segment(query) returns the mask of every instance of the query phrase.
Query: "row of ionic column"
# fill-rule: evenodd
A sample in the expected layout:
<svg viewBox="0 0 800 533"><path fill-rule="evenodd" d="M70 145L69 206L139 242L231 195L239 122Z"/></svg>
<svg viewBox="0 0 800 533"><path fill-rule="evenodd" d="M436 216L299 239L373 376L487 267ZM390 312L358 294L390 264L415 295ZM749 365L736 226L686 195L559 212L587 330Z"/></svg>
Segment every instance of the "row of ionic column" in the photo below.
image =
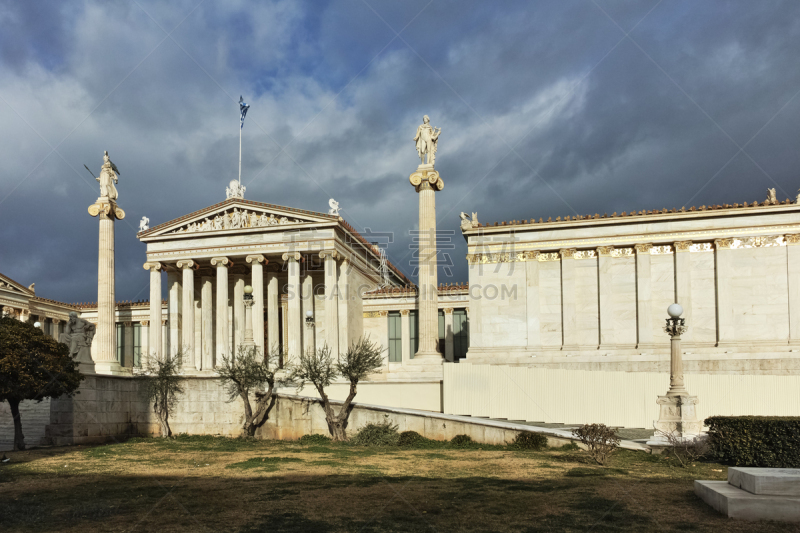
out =
<svg viewBox="0 0 800 533"><path fill-rule="evenodd" d="M234 266L234 259L227 257L214 257L209 261L215 275L203 275L199 277L199 345L196 350L195 291L196 270L200 267L194 259L180 259L168 273L169 302L168 307L170 356L182 350L188 355L188 362L198 370L210 370L220 365L223 356L229 357L243 342L245 328L244 298L245 276L236 273L233 287L233 305L229 306L229 269ZM304 317L307 311L311 311L314 320L313 282L310 274L305 275L301 281L300 264L303 259L299 251L282 255L287 275L285 290L287 297L287 309L283 318L286 323L283 353L292 356L316 347L314 327L306 327ZM263 255L257 254L235 259L250 265L250 284L253 288L252 327L255 343L261 351L277 351L279 347L279 324L280 291L278 273L273 271L264 272L264 268L269 262ZM342 263L341 274L337 272L339 255L334 251L324 251L319 254L324 259L325 277L325 341L338 357L341 338L347 339L346 335L340 335L341 321L346 325L346 301L339 296L341 289L347 290L347 274L346 261ZM144 266L150 273L150 321L161 321L161 273L166 266L157 262L148 262ZM161 346L161 332L151 329L149 335L149 346ZM268 318L265 345L264 316L265 306ZM339 320L340 306L344 308L344 320Z"/></svg>

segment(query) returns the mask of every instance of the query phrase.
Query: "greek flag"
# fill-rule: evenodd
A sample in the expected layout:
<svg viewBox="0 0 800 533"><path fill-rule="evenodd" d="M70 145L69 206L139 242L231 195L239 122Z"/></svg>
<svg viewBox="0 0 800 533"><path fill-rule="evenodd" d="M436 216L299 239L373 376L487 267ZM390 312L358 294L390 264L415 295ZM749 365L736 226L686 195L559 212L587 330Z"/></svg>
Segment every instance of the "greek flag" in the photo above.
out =
<svg viewBox="0 0 800 533"><path fill-rule="evenodd" d="M240 95L239 105L240 107L240 130L241 128L242 130L245 117L250 106L243 101L243 97Z"/></svg>

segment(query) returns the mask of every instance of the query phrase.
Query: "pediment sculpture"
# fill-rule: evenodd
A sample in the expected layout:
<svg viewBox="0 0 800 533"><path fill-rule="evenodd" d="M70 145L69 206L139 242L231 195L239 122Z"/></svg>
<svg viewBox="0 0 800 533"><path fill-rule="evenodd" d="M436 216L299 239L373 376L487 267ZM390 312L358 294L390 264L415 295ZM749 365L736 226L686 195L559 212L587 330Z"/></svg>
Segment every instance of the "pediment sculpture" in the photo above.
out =
<svg viewBox="0 0 800 533"><path fill-rule="evenodd" d="M212 217L207 217L202 220L195 221L173 231L169 234L175 234L251 228L275 226L308 222L300 219L290 219L285 216L276 216L275 214L255 211L249 211L245 209L234 208L231 212L227 210Z"/></svg>

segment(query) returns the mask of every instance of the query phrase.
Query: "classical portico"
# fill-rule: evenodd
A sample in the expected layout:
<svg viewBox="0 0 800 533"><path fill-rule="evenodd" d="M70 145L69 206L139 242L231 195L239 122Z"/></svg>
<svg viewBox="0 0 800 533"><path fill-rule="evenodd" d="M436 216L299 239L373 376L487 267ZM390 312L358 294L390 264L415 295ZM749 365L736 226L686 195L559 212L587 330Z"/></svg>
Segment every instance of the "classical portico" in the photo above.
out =
<svg viewBox="0 0 800 533"><path fill-rule="evenodd" d="M151 272L151 324L162 320L161 294L162 272L167 272L168 292L168 344L170 354L184 353L184 370L211 371L221 363L223 357L235 356L246 335L244 289L246 285L253 287L252 328L255 345L264 350L279 350L285 362L305 351L328 345L336 356L363 333L363 311L361 295L385 285L401 288L410 282L391 265L388 280L381 275L379 249L369 243L339 216L231 198L223 202L139 233L138 238L147 245L147 261L143 267ZM158 328L150 328L150 356L161 346Z"/></svg>

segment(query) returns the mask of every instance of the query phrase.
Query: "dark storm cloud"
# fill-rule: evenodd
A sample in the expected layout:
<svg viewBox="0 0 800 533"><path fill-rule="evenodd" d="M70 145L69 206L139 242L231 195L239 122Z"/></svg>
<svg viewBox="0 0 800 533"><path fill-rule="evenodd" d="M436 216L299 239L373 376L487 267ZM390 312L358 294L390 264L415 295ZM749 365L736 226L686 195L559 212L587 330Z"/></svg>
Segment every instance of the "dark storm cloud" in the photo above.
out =
<svg viewBox="0 0 800 533"><path fill-rule="evenodd" d="M417 161L411 138L424 113L443 129L437 164L446 186L437 196L438 228L452 232L454 276L441 281L466 281L465 246L458 230L458 213L477 211L482 222L759 200L767 187L777 187L781 198L795 194L799 186L797 140L800 136L800 71L795 66L800 48L800 5L795 2L596 2L481 3L456 2L196 3L59 2L53 4L6 2L0 10L0 125L0 271L25 284L36 282L39 294L70 302L96 299L97 222L85 212L97 196L97 186L82 164L97 172L105 148L121 170L120 203L129 216L117 226L117 294L120 299L148 297L143 245L134 238L142 214L155 225L222 200L227 181L237 176L238 96L242 93L252 105L244 131L243 179L249 199L321 211L334 196L353 225L396 234L388 256L410 275L411 231L417 226L417 198L407 180Z"/></svg>

